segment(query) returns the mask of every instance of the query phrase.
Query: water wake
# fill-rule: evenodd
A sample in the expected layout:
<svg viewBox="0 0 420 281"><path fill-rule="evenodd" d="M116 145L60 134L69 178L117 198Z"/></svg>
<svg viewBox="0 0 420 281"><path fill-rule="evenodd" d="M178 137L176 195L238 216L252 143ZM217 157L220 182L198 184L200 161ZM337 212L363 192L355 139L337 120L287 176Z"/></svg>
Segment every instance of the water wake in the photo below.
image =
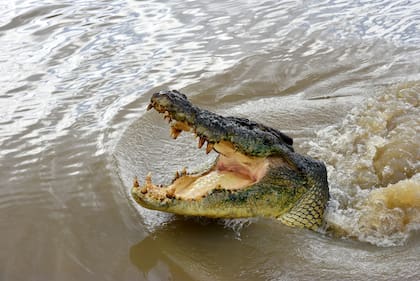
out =
<svg viewBox="0 0 420 281"><path fill-rule="evenodd" d="M329 178L332 199L326 216L327 226L335 234L342 236L351 237L380 246L392 246L404 244L413 232L420 229L420 118L419 98L420 94L420 83L406 83L387 90L369 99L361 106L351 111L341 124L328 127L318 133L316 140L309 143L310 148L309 153L313 156L324 160L328 166Z"/></svg>

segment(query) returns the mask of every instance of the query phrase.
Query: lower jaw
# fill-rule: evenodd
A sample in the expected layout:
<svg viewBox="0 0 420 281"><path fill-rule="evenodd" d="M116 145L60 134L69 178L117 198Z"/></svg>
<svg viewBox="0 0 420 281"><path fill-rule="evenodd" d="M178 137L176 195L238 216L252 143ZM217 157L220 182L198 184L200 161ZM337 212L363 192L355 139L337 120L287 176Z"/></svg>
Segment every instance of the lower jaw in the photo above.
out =
<svg viewBox="0 0 420 281"><path fill-rule="evenodd" d="M252 185L240 190L229 190L223 189L210 191L206 196L195 199L184 199L163 197L159 199L152 197L148 194L144 194L134 188L132 193L135 201L144 207L150 209L172 213L177 215L198 216L213 218L238 218L261 217L266 217L277 218L287 211L290 206L284 206L284 198L280 198L278 193L274 191L266 190L262 193L261 186L257 185Z"/></svg>
<svg viewBox="0 0 420 281"><path fill-rule="evenodd" d="M232 200L231 193L227 190L216 190L206 196L206 197L198 199L188 199L190 200L172 198L168 198L161 200L157 200L143 195L133 192L133 197L135 201L144 207L150 209L172 213L178 215L195 216L199 216L211 218L245 218L258 216L258 212L248 205L247 201L242 202L235 202L233 205L231 201Z"/></svg>
<svg viewBox="0 0 420 281"><path fill-rule="evenodd" d="M209 194L221 191L234 192L244 189L256 184L264 177L267 172L271 162L268 158L264 158L252 159L248 158L239 160L234 157L228 158L223 155L219 155L217 161L212 168L204 172L195 174L187 174L186 169L181 173L181 177L178 172L171 185L165 187L152 184L151 173L146 177L145 184L141 186L135 179L134 186L141 196L150 200L163 201L174 198L181 200L198 200L207 197Z"/></svg>

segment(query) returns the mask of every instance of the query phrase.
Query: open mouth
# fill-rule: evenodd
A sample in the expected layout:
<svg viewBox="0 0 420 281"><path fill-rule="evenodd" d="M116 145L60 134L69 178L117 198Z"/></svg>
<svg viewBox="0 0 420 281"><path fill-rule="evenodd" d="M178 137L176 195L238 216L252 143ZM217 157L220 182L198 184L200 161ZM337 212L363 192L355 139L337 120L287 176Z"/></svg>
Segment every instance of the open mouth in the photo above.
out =
<svg viewBox="0 0 420 281"><path fill-rule="evenodd" d="M177 91L162 91L153 95L147 110L154 109L169 123L171 136L175 139L183 132L188 132L196 136L199 149L204 147L207 153L214 151L218 153L218 157L212 166L206 170L198 173L189 173L185 170L176 173L172 183L167 186L153 184L150 172L146 177L144 184L140 185L136 178L131 193L137 203L146 208L178 214L219 218L233 218L261 216L278 218L287 225L314 229L322 223L322 216L329 198L327 175L325 165L321 162L293 152L293 139L277 130L244 118L232 117L224 117L193 105L184 94Z"/></svg>
<svg viewBox="0 0 420 281"><path fill-rule="evenodd" d="M144 185L140 185L136 178L134 182L134 187L137 187L142 194L161 200L174 198L182 200L197 200L204 197L208 194L215 190L227 190L232 192L246 188L260 181L266 174L269 168L270 162L268 157L262 157L246 155L238 150L233 142L222 138L215 140L213 135L207 134L192 122L189 121L185 114L172 110L163 103L152 100L148 107L148 111L153 108L162 115L164 119L168 121L170 128L170 135L174 140L183 132L188 132L195 135L198 143L198 149L205 148L207 154L213 151L217 152L218 156L214 164L207 170L197 173L189 174L186 169L179 172L177 170L171 184L167 186L157 185L153 184L150 172L146 177Z"/></svg>

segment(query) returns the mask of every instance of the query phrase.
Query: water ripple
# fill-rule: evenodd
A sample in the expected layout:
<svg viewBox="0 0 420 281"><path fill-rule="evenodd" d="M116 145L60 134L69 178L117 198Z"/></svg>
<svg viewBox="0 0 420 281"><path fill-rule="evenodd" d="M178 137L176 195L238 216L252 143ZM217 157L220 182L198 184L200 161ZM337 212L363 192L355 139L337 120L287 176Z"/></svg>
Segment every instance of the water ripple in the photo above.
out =
<svg viewBox="0 0 420 281"><path fill-rule="evenodd" d="M9 254L4 279L24 280L39 268L37 262L17 262L23 246L57 261L50 277L57 277L66 268L90 274L104 271L107 278L118 279L120 275L114 275L122 266L109 267L108 271L87 262L78 245L85 245L92 259L97 258L97 249L108 250L113 244L124 250L143 230L143 225L131 222L126 196L119 185L111 181L115 171L109 167L109 156L133 120L143 120L144 107L151 92L167 87L184 89L195 102L218 110L240 104L247 106L256 119L263 115L274 125L281 123L296 128L296 136L312 135L317 125L336 121L351 104L342 102L345 96L351 96L353 102L361 96L367 96L379 86L408 80L419 81L420 9L419 1L342 1L338 0L306 1L173 1L101 1L16 0L1 2L0 39L2 50L0 58L0 177L3 183L0 192L0 221L4 223L3 241L8 241ZM302 121L297 109L291 108L279 113L284 103L265 102L259 108L254 101L280 97L296 106L303 106L310 117ZM154 217L145 212L144 224L153 229L168 217ZM143 163L147 155L146 151L129 154L134 136L128 142L124 157L144 157L134 163ZM267 266L268 277L279 275L277 263ZM47 249L52 236L54 245L63 247L52 253ZM98 234L115 233L113 240L98 239ZM16 233L31 233L37 240L31 241ZM67 275L68 279L82 280L79 275ZM155 163L153 167L164 173L164 168ZM124 252L116 258L124 263ZM27 271L19 270L19 264L24 264ZM124 174L129 179L131 170L127 169ZM92 231L79 237L84 230Z"/></svg>

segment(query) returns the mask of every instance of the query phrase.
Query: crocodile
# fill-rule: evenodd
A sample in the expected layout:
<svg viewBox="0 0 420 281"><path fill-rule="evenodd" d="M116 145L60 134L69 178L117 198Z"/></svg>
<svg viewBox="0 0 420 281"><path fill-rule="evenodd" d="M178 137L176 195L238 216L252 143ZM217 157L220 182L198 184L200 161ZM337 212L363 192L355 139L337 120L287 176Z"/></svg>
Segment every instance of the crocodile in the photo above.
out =
<svg viewBox="0 0 420 281"><path fill-rule="evenodd" d="M292 138L278 130L244 118L232 117L225 117L193 105L182 92L165 90L152 95L148 110L154 109L169 122L171 137L175 139L183 132L191 132L198 140L198 148L205 147L207 154L214 150L218 154L214 164L206 170L190 174L185 170L176 172L171 184L165 185L155 185L152 181L150 172L146 177L143 184L135 177L131 193L134 200L145 208L183 215L216 218L268 217L277 219L286 225L316 230L322 225L324 213L330 196L325 165L320 161L294 151Z"/></svg>

